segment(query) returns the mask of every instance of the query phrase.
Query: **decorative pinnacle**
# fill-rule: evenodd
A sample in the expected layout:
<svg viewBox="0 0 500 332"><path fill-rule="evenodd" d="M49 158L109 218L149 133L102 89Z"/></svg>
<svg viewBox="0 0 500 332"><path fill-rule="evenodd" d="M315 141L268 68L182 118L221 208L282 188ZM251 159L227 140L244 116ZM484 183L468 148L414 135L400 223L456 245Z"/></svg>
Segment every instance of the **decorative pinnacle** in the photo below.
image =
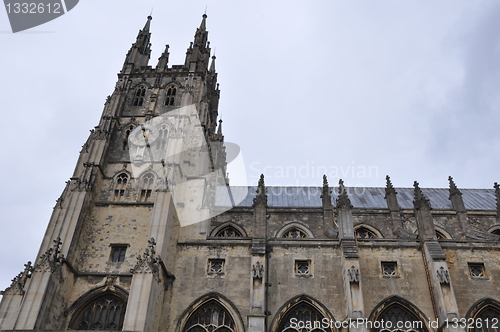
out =
<svg viewBox="0 0 500 332"><path fill-rule="evenodd" d="M252 206L254 207L259 204L263 205L267 207L267 197L266 192L267 190L265 186L264 180L264 176L262 173L260 176L256 193L256 196L253 201L253 205Z"/></svg>
<svg viewBox="0 0 500 332"><path fill-rule="evenodd" d="M413 201L415 209L420 209L424 207L431 209L430 201L429 200L423 193L419 186L419 183L415 180L413 186L415 187L414 192L414 201Z"/></svg>
<svg viewBox="0 0 500 332"><path fill-rule="evenodd" d="M387 195L392 194L396 195L397 193L397 192L394 188L391 181L389 176L387 174L386 177L386 186L385 191L386 193L385 198L387 198Z"/></svg>
<svg viewBox="0 0 500 332"><path fill-rule="evenodd" d="M347 192L342 179L340 179L339 182L339 195L336 200L336 207L339 208L343 208L352 209L353 207L349 198L348 197Z"/></svg>
<svg viewBox="0 0 500 332"><path fill-rule="evenodd" d="M448 179L450 187L449 190L450 196L449 194L449 198L450 200L452 196L457 195L462 195L462 194L456 185L452 177L450 176L449 175Z"/></svg>
<svg viewBox="0 0 500 332"><path fill-rule="evenodd" d="M497 218L500 219L500 185L496 182L495 181L494 186L496 196L497 206Z"/></svg>
<svg viewBox="0 0 500 332"><path fill-rule="evenodd" d="M328 180L326 175L323 175L323 182L322 195L321 195L323 207L330 207L332 206L331 201L331 191L329 188Z"/></svg>

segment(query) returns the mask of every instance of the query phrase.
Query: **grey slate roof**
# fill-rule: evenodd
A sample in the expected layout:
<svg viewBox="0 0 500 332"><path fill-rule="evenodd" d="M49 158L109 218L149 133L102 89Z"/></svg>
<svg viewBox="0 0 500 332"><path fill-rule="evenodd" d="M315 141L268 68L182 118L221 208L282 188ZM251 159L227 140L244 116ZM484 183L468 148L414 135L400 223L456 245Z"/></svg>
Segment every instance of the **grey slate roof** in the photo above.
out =
<svg viewBox="0 0 500 332"><path fill-rule="evenodd" d="M268 207L322 207L321 201L322 187L267 187ZM377 188L351 187L346 191L352 204L355 208L387 208L387 204L385 198L385 188ZM494 189L461 189L462 197L467 210L496 210L496 199ZM422 192L430 200L432 209L445 210L453 209L449 198L449 190L446 188L422 188ZM248 207L252 206L257 187L241 187L236 186L230 187L236 206ZM397 192L397 198L400 209L413 209L414 188L395 188ZM216 206L232 206L231 202L226 195L221 194L225 188L219 188L216 198ZM338 187L330 187L332 198L332 203L335 207L335 202L338 195Z"/></svg>

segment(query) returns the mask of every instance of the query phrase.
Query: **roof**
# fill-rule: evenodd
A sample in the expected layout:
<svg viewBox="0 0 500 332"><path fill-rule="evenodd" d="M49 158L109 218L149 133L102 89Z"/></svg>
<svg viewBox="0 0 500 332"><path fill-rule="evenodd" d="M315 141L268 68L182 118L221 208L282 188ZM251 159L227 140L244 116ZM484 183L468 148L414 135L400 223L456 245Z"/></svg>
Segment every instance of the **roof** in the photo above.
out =
<svg viewBox="0 0 500 332"><path fill-rule="evenodd" d="M322 187L267 187L268 207L322 207L322 202L321 197L322 191ZM346 189L350 200L354 208L373 208L371 209L387 208L387 203L385 199L385 188L367 187L350 187ZM466 210L496 210L496 198L494 189L460 189ZM430 201L432 209L444 210L448 210L452 209L452 205L449 199L449 190L446 188L422 188L422 192ZM256 194L257 187L234 186L230 188L236 206L247 207L252 206L253 200ZM397 198L400 209L413 209L414 188L395 188L397 193ZM228 196L223 194L225 188L218 188L216 199L216 206L232 206L231 202ZM335 207L335 202L338 195L338 187L330 187L332 199L332 203Z"/></svg>

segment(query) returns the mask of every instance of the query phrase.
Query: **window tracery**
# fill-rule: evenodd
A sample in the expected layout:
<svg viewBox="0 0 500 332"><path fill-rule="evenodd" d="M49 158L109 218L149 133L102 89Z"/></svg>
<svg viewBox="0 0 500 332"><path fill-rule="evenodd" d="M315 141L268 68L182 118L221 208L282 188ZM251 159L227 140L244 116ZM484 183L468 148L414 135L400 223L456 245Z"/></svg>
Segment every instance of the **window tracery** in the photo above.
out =
<svg viewBox="0 0 500 332"><path fill-rule="evenodd" d="M144 102L145 93L146 91L145 87L139 87L136 91L133 102L133 106L142 106Z"/></svg>
<svg viewBox="0 0 500 332"><path fill-rule="evenodd" d="M140 201L142 202L148 202L152 194L152 189L154 184L155 176L151 173L146 173L142 178L142 187L140 195Z"/></svg>
<svg viewBox="0 0 500 332"><path fill-rule="evenodd" d="M163 150L165 150L167 146L167 139L168 131L167 126L168 125L164 124L159 128L159 136L158 145L158 149Z"/></svg>
<svg viewBox="0 0 500 332"><path fill-rule="evenodd" d="M372 231L366 227L360 227L355 230L355 237L358 239L368 239L377 238L376 234Z"/></svg>
<svg viewBox="0 0 500 332"><path fill-rule="evenodd" d="M382 312L377 319L378 322L385 322L380 328L376 328L374 332L422 332L426 331L423 322L419 319L415 315L399 304L396 303L391 305Z"/></svg>
<svg viewBox="0 0 500 332"><path fill-rule="evenodd" d="M474 328L469 331L473 332L496 332L500 331L500 310L490 305L484 308L475 316L473 321L475 324Z"/></svg>
<svg viewBox="0 0 500 332"><path fill-rule="evenodd" d="M242 234L232 226L227 226L217 232L215 236L218 237L242 237Z"/></svg>
<svg viewBox="0 0 500 332"><path fill-rule="evenodd" d="M115 180L114 195L114 200L116 201L120 201L124 198L125 192L125 191L129 178L128 174L124 173L120 173L116 178Z"/></svg>
<svg viewBox="0 0 500 332"><path fill-rule="evenodd" d="M176 89L177 90L175 86L171 86L167 88L166 98L165 103L166 106L173 106L174 104L175 97L176 93Z"/></svg>
<svg viewBox="0 0 500 332"><path fill-rule="evenodd" d="M317 323L315 327L315 322L321 322L324 317L319 311L309 304L305 302L300 302L289 310L287 314L283 318L280 323L277 331L290 332L296 331L297 332L331 332L331 328L322 326ZM292 322L296 322L296 324L292 324Z"/></svg>
<svg viewBox="0 0 500 332"><path fill-rule="evenodd" d="M283 235L284 238L307 238L307 237L306 233L298 228L294 227L285 232Z"/></svg>
<svg viewBox="0 0 500 332"><path fill-rule="evenodd" d="M196 310L189 318L182 332L235 332L235 323L230 313L220 304L216 300L211 300L206 303Z"/></svg>
<svg viewBox="0 0 500 332"><path fill-rule="evenodd" d="M82 308L79 313L76 313L75 318L70 326L71 329L82 330L107 330L114 331L121 330L123 325L123 320L125 315L126 303L118 297L112 294L107 294L92 301Z"/></svg>

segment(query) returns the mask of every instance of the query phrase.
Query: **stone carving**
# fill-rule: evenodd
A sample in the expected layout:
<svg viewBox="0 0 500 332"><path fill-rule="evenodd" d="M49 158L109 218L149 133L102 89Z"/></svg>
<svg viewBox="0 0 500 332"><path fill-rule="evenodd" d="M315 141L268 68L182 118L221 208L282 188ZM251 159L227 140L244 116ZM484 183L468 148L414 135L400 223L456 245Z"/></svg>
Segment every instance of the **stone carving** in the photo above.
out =
<svg viewBox="0 0 500 332"><path fill-rule="evenodd" d="M470 225L474 227L479 227L480 223L477 217L473 217L469 216L468 219Z"/></svg>
<svg viewBox="0 0 500 332"><path fill-rule="evenodd" d="M336 207L339 208L343 208L352 209L353 207L349 198L348 197L347 192L342 179L340 179L339 182L339 195L336 200Z"/></svg>
<svg viewBox="0 0 500 332"><path fill-rule="evenodd" d="M62 243L59 236L54 241L54 246L50 248L40 257L40 261L34 266L34 272L54 272L57 268L61 266L65 256L60 253L60 246Z"/></svg>
<svg viewBox="0 0 500 332"><path fill-rule="evenodd" d="M264 183L264 175L262 174L261 173L260 178L258 183L258 187L256 192L256 196L253 201L253 205L252 206L254 207L260 204L266 207L267 207L267 193L266 195L267 190Z"/></svg>
<svg viewBox="0 0 500 332"><path fill-rule="evenodd" d="M25 267L24 271L20 272L12 281L11 285L6 289L4 291L0 291L0 295L24 295L24 287L28 278L30 278L33 271L33 265L32 267L30 260L28 263L24 265Z"/></svg>
<svg viewBox="0 0 500 332"><path fill-rule="evenodd" d="M439 280L440 284L450 284L450 278L448 270L441 266L436 272Z"/></svg>
<svg viewBox="0 0 500 332"><path fill-rule="evenodd" d="M252 270L253 278L256 279L262 279L263 277L264 267L258 260L255 265L252 266Z"/></svg>
<svg viewBox="0 0 500 332"><path fill-rule="evenodd" d="M405 239L409 239L413 240L417 238L418 236L418 234L411 232L407 230L402 229L398 229L395 233L398 238Z"/></svg>
<svg viewBox="0 0 500 332"><path fill-rule="evenodd" d="M114 285L116 282L117 277L115 276L109 275L105 277L105 290L111 289L109 290L114 290Z"/></svg>
<svg viewBox="0 0 500 332"><path fill-rule="evenodd" d="M65 259L63 254L61 254L60 247L62 243L60 237L57 237L54 241L54 246L50 248L40 257L40 261L33 267L33 272L44 272L57 273L56 276L61 283L64 280L62 274L61 267Z"/></svg>
<svg viewBox="0 0 500 332"><path fill-rule="evenodd" d="M360 279L360 276L359 269L352 265L350 269L347 270L347 272L350 284L351 283L359 283Z"/></svg>
<svg viewBox="0 0 500 332"><path fill-rule="evenodd" d="M130 272L134 274L137 273L152 273L159 284L161 282L160 273L160 267L162 263L162 259L159 255L155 257L156 252L155 251L155 247L156 243L153 237L148 242L148 247L142 256L140 255L137 256L137 262L134 268L130 269Z"/></svg>

